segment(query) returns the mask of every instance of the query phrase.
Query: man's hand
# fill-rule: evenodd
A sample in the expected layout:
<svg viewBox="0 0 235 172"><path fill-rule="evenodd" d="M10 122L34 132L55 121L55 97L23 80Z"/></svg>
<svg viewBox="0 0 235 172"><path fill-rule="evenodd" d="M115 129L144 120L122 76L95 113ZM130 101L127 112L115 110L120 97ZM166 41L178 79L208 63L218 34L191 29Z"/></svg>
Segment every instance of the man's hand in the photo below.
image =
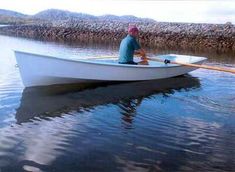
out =
<svg viewBox="0 0 235 172"><path fill-rule="evenodd" d="M135 51L135 55L138 55L142 57L140 58L146 58L146 53L144 49L140 49Z"/></svg>
<svg viewBox="0 0 235 172"><path fill-rule="evenodd" d="M147 61L147 57L146 56L143 56L142 55L141 60L146 61Z"/></svg>
<svg viewBox="0 0 235 172"><path fill-rule="evenodd" d="M135 50L135 54L140 56L142 61L141 61L137 64L144 65L148 65L149 64L147 59L145 50L144 49L140 49L136 51Z"/></svg>

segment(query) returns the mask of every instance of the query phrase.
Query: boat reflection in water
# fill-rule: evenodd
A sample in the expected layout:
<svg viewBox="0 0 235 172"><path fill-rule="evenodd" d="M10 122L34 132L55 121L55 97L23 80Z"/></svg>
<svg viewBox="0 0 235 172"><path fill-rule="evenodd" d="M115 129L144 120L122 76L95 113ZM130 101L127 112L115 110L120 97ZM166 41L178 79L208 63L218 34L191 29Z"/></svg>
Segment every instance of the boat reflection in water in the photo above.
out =
<svg viewBox="0 0 235 172"><path fill-rule="evenodd" d="M57 116L59 116L72 110L88 109L98 105L103 105L111 103L116 104L121 108L125 108L122 119L127 122L127 121L131 122L132 114L134 114L136 107L141 103L142 99L152 95L160 93L168 95L169 94L173 94L175 90L185 89L196 88L200 87L200 83L198 79L189 75L186 75L177 77L159 80L146 81L136 82L119 82L92 84L83 84L61 85L41 87L37 87L25 88L22 95L20 107L17 109L16 116L17 123L27 122L36 117L43 118Z"/></svg>
<svg viewBox="0 0 235 172"><path fill-rule="evenodd" d="M11 127L7 133L13 133L14 140L19 140L24 144L25 150L20 155L19 163L13 165L14 170L20 168L30 171L54 169L60 168L64 169L73 167L69 166L65 167L63 163L57 163L58 157L69 156L72 163L74 158L81 167L79 168L88 170L93 169L107 169L107 171L111 171L122 166L122 159L117 155L113 155L112 151L118 151L114 148L116 144L122 147L129 144L125 144L117 138L113 144L113 139L116 138L117 132L132 129L137 107L141 104L142 100L156 94L163 94L167 96L173 94L175 90L189 90L200 87L200 83L198 79L189 75L177 77L162 80L121 83L107 83L87 85L65 85L45 87L34 87L24 89L22 96L21 103L16 113L16 117L17 123L22 125L17 125L13 132ZM118 106L121 116L121 122L119 121L119 117L106 115L115 114ZM100 111L98 105L105 105L103 109ZM99 147L100 144L101 150L93 150L93 148ZM14 131L19 131L16 136ZM121 124L121 128L115 127ZM99 132L105 134L100 136ZM106 151L102 151L104 146ZM117 106L108 106L111 104ZM163 153L158 156L164 156ZM16 146L13 143L12 147ZM107 146L114 145L110 147Z"/></svg>

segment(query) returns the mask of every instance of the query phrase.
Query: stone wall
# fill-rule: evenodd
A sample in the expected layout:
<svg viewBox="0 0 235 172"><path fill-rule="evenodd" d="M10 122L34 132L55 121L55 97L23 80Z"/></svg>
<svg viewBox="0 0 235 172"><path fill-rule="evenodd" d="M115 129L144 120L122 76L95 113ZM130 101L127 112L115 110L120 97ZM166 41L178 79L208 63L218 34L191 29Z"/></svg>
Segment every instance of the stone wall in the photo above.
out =
<svg viewBox="0 0 235 172"><path fill-rule="evenodd" d="M140 31L139 40L142 46L153 48L170 48L202 50L206 50L208 49L218 51L235 51L235 26L230 23L222 24L197 24L175 23L148 22L142 23L134 23L139 27ZM59 41L59 40L68 41L80 41L103 43L110 43L119 44L122 38L126 36L126 31L129 23L125 22L105 21L76 21L69 20L65 21L59 21L51 23L24 25L18 25L3 27L0 28L0 34L24 37L37 39Z"/></svg>

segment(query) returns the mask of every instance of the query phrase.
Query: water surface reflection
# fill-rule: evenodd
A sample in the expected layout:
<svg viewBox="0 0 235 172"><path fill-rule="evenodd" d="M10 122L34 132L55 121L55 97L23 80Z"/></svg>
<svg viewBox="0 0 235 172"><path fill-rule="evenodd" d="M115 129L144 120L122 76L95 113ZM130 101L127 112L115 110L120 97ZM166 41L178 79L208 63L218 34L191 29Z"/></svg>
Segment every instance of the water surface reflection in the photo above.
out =
<svg viewBox="0 0 235 172"><path fill-rule="evenodd" d="M198 79L189 75L159 80L136 82L122 82L90 84L81 84L63 85L40 87L25 88L23 92L20 105L17 110L16 115L17 123L27 122L36 117L51 117L60 115L61 113L65 113L74 110L85 109L90 108L94 106L107 104L112 103L118 103L119 107L127 110L123 114L123 120L131 122L131 117L134 112L136 107L141 103L142 99L146 98L154 94L161 93L166 95L169 94L173 94L175 90L179 90L181 89L188 90L191 88L196 88L200 87L200 83Z"/></svg>
<svg viewBox="0 0 235 172"><path fill-rule="evenodd" d="M131 82L123 83L106 83L94 85L71 85L25 88L23 92L20 105L16 113L17 124L23 124L23 128L18 125L13 127L19 130L16 136L8 127L9 132L6 137L15 137L15 140L22 140L23 151L14 150L22 155L20 157L20 162L7 169L19 170L38 171L47 171L49 167L55 169L60 168L59 158L66 160L69 153L79 162L85 162L79 168L85 171L88 169L99 170L114 171L127 168L122 168L123 165L133 166L132 168L143 170L146 165L133 163L122 159L123 157L117 154L114 157L109 151L117 151L123 147L127 147L134 148L139 151L143 151L160 154L159 158L167 154L144 146L137 146L129 141L125 144L121 146L119 145L125 143L125 138L119 138L119 144L110 145L111 139L108 138L116 137L120 131L125 131L133 128L132 122L137 114L137 109L141 104L144 99L151 99L151 96L161 94L165 97L171 96L176 91L182 90L187 91L201 87L198 79L189 75L154 81ZM113 107L109 108L109 104L116 104L121 116L116 118L110 118L107 122L106 119L110 116L103 114L99 114L99 106L104 105L104 110L101 106L101 110L110 113L116 113ZM90 115L95 111L98 118L90 118ZM91 154L94 160L91 160L87 154ZM122 129L116 128L120 122ZM79 151L79 158L77 155L73 150ZM79 138L79 143L73 143ZM99 147L93 151L93 146ZM12 142L10 147L15 147ZM80 147L71 146L75 144ZM91 161L95 162L93 167ZM69 170L68 166L64 169ZM140 135L144 132L139 132ZM103 144L107 145L104 148ZM114 121L118 119L121 121Z"/></svg>
<svg viewBox="0 0 235 172"><path fill-rule="evenodd" d="M36 172L45 171L67 172L76 171L185 171L203 171L224 172L235 170L235 143L235 106L234 102L235 98L234 75L225 73L200 69L193 71L188 75L164 80L122 83L105 83L94 85L69 85L52 87L24 88L20 79L18 68L15 68L15 60L12 49L27 51L43 54L48 54L65 58L84 58L88 56L95 56L116 54L118 50L117 46L79 44L67 45L49 42L43 42L12 37L0 36L1 53L0 66L0 172L11 172L32 171ZM208 64L221 66L234 67L235 61L233 54L220 54L207 51L203 53L163 49L159 50L148 50L149 55L172 53L199 55L209 57Z"/></svg>

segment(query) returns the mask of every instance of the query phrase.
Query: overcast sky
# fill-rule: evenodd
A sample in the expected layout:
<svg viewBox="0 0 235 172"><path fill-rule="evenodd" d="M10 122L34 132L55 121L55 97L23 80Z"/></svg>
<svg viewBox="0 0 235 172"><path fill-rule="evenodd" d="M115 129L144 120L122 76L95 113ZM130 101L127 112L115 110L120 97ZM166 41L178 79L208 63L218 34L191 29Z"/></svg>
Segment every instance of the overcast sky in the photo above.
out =
<svg viewBox="0 0 235 172"><path fill-rule="evenodd" d="M0 8L3 9L13 10L27 14L34 14L40 11L51 8L67 10L75 12L79 12L91 14L96 15L113 14L118 15L134 15L138 17L145 17L152 18L158 21L183 22L206 23L225 23L229 21L235 24L235 0L200 0L188 1L184 0L178 1L164 1L154 0L150 1L142 0L0 0Z"/></svg>

